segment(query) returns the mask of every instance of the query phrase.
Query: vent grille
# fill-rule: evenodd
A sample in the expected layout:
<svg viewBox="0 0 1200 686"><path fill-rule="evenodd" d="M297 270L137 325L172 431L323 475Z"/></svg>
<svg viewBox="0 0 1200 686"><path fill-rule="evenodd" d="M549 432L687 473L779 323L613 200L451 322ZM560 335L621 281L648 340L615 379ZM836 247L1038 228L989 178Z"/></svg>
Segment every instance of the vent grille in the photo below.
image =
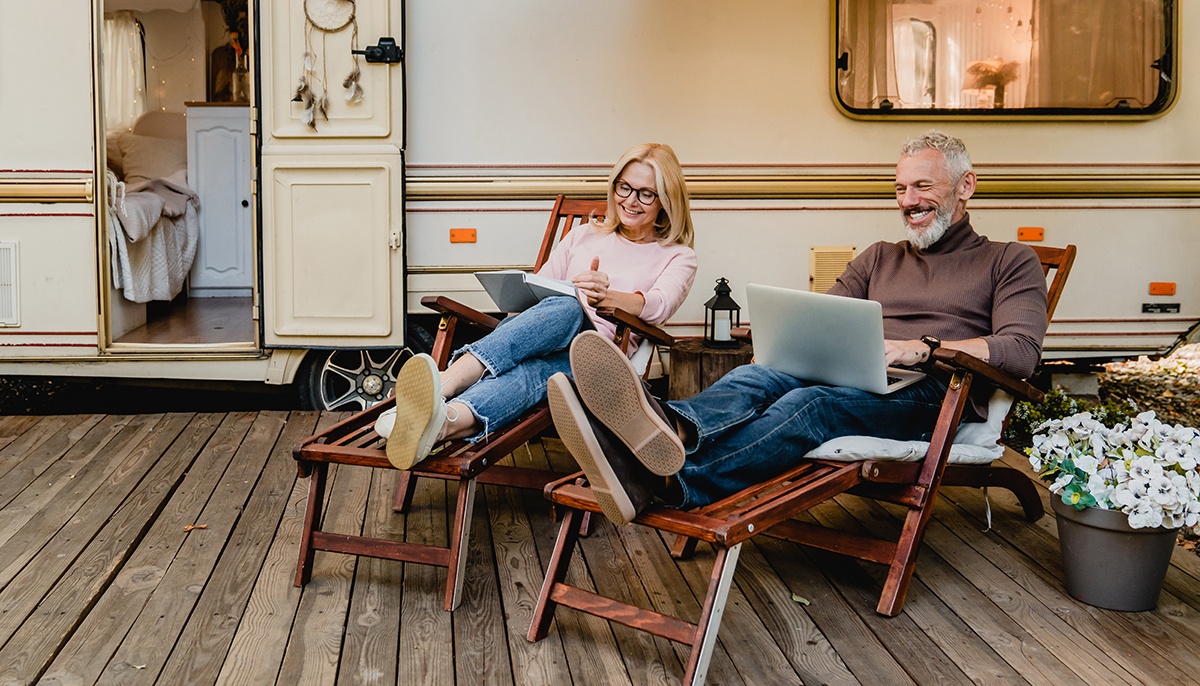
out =
<svg viewBox="0 0 1200 686"><path fill-rule="evenodd" d="M856 246L815 246L810 249L810 292L826 293L835 283L837 279L844 271L846 266L856 255Z"/></svg>
<svg viewBox="0 0 1200 686"><path fill-rule="evenodd" d="M9 327L16 327L20 325L19 313L18 244L14 241L0 243L0 326Z"/></svg>

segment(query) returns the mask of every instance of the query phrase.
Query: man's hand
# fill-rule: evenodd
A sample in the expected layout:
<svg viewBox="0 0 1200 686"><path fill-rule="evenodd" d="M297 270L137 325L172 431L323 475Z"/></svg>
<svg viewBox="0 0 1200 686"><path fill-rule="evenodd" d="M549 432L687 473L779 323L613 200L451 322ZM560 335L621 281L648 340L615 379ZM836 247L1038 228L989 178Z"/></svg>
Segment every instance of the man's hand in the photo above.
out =
<svg viewBox="0 0 1200 686"><path fill-rule="evenodd" d="M887 366L914 366L927 361L931 352L929 346L921 340L906 340L902 341L890 340L885 340L885 357Z"/></svg>
<svg viewBox="0 0 1200 686"><path fill-rule="evenodd" d="M902 341L890 340L885 340L885 356L887 365L914 366L928 361L931 353L929 346L919 339ZM943 341L940 347L965 352L983 361L988 363L989 349L986 341L980 338L957 341Z"/></svg>
<svg viewBox="0 0 1200 686"><path fill-rule="evenodd" d="M572 278L572 282L584 295L591 306L598 307L604 300L608 293L609 281L608 275L604 272L599 271L600 262L599 257L593 257L590 270L580 273Z"/></svg>

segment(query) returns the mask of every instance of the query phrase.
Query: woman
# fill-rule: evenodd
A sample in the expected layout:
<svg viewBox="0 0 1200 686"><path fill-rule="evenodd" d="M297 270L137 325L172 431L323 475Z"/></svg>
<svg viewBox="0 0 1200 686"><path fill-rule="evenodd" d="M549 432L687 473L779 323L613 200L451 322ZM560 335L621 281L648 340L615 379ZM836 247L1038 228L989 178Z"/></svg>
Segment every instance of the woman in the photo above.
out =
<svg viewBox="0 0 1200 686"><path fill-rule="evenodd" d="M439 372L433 359L422 353L407 361L397 376L395 410L384 413L376 423L376 431L387 438L387 457L396 468L407 469L426 457L434 445L443 440L467 438L478 440L492 430L502 427L546 397L546 380L556 372L571 373L567 347L580 330L594 328L611 336L616 326L596 316L595 307L611 307L629 311L655 326L667 320L682 304L692 285L697 263L692 247L693 229L684 176L672 148L659 144L640 144L624 154L610 172L607 195L607 214L603 221L593 219L565 235L538 273L552 278L570 280L587 300L586 312L575 297L550 297L519 314L506 318L494 332L456 352L446 372Z"/></svg>

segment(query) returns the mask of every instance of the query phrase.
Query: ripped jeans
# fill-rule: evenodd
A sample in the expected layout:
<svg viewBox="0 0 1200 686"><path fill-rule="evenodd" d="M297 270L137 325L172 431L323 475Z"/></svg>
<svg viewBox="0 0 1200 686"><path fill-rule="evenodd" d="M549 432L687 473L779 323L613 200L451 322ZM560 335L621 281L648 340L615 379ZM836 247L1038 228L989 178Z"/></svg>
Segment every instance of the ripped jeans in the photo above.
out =
<svg viewBox="0 0 1200 686"><path fill-rule="evenodd" d="M480 381L447 402L459 402L468 407L483 427L482 432L470 438L474 443L491 431L503 427L546 397L547 379L558 371L571 375L568 347L578 333L591 324L575 297L547 297L525 311L502 320L496 329L478 341L464 346L453 354L455 359L468 351L481 362L486 370Z"/></svg>

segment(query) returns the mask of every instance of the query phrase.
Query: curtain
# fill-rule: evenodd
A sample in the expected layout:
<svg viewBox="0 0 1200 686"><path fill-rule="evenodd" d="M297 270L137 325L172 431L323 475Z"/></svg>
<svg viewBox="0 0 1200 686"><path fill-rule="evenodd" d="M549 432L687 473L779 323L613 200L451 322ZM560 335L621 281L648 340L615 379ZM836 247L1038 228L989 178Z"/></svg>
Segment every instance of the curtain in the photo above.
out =
<svg viewBox="0 0 1200 686"><path fill-rule="evenodd" d="M1149 106L1155 99L1159 86L1160 72L1149 65L1165 53L1163 0L1035 0L1033 42L1033 65L1027 105L1039 107L1111 108L1121 100L1136 108Z"/></svg>
<svg viewBox="0 0 1200 686"><path fill-rule="evenodd" d="M898 106L899 94L895 72L892 8L893 0L848 0L839 4L839 53L849 53L849 69L838 71L838 93L843 103L850 108L878 108L885 98L894 106Z"/></svg>
<svg viewBox="0 0 1200 686"><path fill-rule="evenodd" d="M145 110L146 92L143 46L140 29L131 11L122 11L105 15L102 57L102 73L105 103L105 119L107 132L126 131L131 129L134 122Z"/></svg>

